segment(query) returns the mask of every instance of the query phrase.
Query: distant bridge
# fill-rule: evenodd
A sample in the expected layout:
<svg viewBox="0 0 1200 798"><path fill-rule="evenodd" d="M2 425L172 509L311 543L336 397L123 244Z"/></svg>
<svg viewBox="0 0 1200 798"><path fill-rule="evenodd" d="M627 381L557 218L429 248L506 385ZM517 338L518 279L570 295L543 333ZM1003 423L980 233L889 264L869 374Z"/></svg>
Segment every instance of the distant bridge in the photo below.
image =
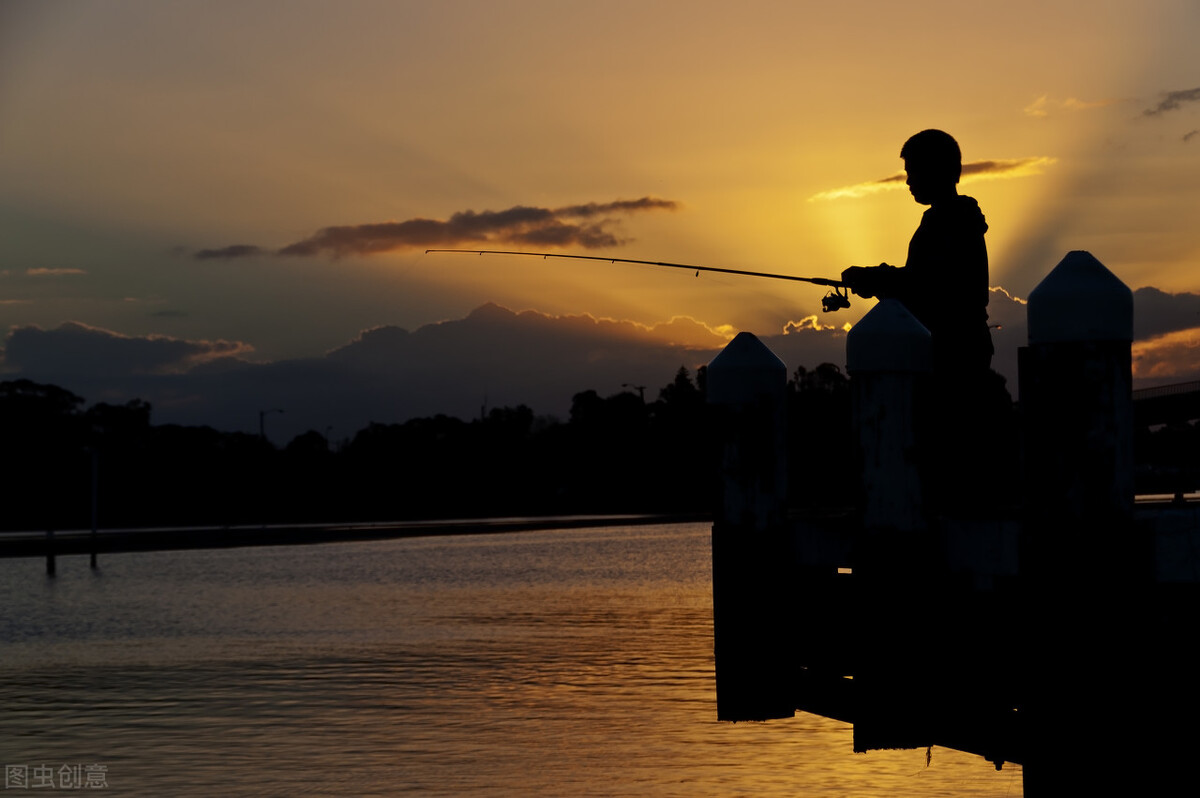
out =
<svg viewBox="0 0 1200 798"><path fill-rule="evenodd" d="M1200 418L1200 381L1187 382L1134 390L1132 396L1134 407L1134 421L1137 428L1159 424L1184 423Z"/></svg>

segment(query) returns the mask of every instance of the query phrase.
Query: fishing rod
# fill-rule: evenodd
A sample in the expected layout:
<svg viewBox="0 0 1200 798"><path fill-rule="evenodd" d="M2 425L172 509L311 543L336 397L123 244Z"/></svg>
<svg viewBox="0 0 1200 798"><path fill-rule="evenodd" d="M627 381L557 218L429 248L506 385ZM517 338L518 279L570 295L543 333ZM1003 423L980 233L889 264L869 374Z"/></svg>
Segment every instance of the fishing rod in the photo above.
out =
<svg viewBox="0 0 1200 798"><path fill-rule="evenodd" d="M848 287L841 281L823 278L804 277L726 268L601 256L513 251L461 249L427 249L424 253L449 253L528 256L532 257L588 260L658 266L691 270L698 276L701 271L802 282L829 287L834 289L821 300L824 313L850 307Z"/></svg>

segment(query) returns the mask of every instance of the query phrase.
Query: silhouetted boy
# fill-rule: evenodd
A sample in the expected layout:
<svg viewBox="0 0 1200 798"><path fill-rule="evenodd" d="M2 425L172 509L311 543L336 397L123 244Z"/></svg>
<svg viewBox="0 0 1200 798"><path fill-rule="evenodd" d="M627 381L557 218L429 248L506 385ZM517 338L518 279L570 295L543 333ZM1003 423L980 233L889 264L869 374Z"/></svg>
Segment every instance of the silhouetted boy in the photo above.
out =
<svg viewBox="0 0 1200 798"><path fill-rule="evenodd" d="M962 167L960 147L950 135L939 130L925 130L911 137L901 149L908 186L916 202L929 206L910 242L906 266L850 267L843 272L842 280L856 295L888 297L899 299L932 334L935 373L989 370L993 350L986 313L989 295L988 258L984 235L988 227L975 199L957 193Z"/></svg>
<svg viewBox="0 0 1200 798"><path fill-rule="evenodd" d="M901 148L909 189L917 203L929 206L911 240L905 266L850 267L842 273L842 281L857 295L897 298L932 333L933 377L926 418L929 489L935 506L979 506L981 497L1011 474L1014 453L1010 451L1011 401L1004 387L1004 379L989 368L993 352L987 312L989 293L988 258L984 235L988 227L975 199L957 193L962 167L961 151L953 136L932 128L913 135Z"/></svg>

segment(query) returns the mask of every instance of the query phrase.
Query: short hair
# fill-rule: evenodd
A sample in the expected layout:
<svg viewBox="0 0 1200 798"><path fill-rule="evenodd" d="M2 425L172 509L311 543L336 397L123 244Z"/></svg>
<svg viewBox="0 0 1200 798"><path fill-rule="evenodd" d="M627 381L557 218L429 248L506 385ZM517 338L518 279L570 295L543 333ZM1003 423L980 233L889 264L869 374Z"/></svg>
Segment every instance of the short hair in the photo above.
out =
<svg viewBox="0 0 1200 798"><path fill-rule="evenodd" d="M920 166L957 183L961 177L962 159L960 147L953 137L941 130L927 129L912 136L906 141L900 152L900 157L906 161L920 165Z"/></svg>

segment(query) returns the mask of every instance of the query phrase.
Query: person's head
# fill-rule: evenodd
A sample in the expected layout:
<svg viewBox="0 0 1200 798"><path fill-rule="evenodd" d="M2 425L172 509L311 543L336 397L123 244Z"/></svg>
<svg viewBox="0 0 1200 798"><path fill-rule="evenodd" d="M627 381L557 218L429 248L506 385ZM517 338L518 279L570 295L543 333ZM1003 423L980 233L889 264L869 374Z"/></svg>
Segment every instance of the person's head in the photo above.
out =
<svg viewBox="0 0 1200 798"><path fill-rule="evenodd" d="M917 203L930 204L937 200L957 193L956 186L961 176L962 165L961 150L953 137L940 130L930 129L919 132L908 139L901 149L900 156L904 161L908 185Z"/></svg>

